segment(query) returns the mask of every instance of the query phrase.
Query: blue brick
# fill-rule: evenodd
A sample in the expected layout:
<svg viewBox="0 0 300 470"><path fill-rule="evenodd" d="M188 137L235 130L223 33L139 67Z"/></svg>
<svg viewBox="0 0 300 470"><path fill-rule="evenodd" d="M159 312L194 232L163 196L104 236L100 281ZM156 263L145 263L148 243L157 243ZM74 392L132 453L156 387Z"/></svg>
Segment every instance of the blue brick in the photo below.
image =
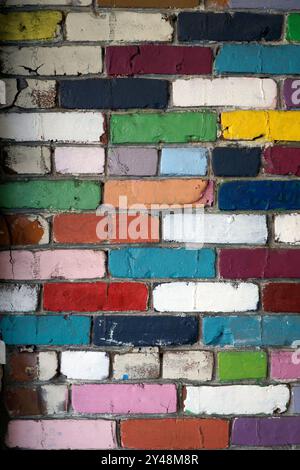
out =
<svg viewBox="0 0 300 470"><path fill-rule="evenodd" d="M276 315L274 316L264 316L262 320L262 344L268 346L291 346L294 341L300 341L300 316L290 315L281 316Z"/></svg>
<svg viewBox="0 0 300 470"><path fill-rule="evenodd" d="M78 345L89 344L90 326L90 318L86 316L41 316L27 315L25 316L2 316L0 319L0 332L5 343L12 345Z"/></svg>
<svg viewBox="0 0 300 470"><path fill-rule="evenodd" d="M300 181L233 181L222 184L219 189L219 208L222 210L265 210L284 209L289 210L300 209Z"/></svg>
<svg viewBox="0 0 300 470"><path fill-rule="evenodd" d="M236 347L251 346L259 346L261 342L260 317L255 316L228 316L224 317L218 316L213 317L204 317L202 326L203 334L203 343L209 345L222 346L231 345Z"/></svg>
<svg viewBox="0 0 300 470"><path fill-rule="evenodd" d="M215 69L218 74L227 73L246 73L284 75L300 73L300 46L296 45L288 45L268 46L255 44L244 45L223 45L215 61Z"/></svg>
<svg viewBox="0 0 300 470"><path fill-rule="evenodd" d="M126 315L120 316L112 315L114 316L97 317L94 322L93 343L98 346L120 346L124 345L145 346L157 346L193 344L198 340L199 323L197 318L192 316L183 317L181 316L130 316Z"/></svg>
<svg viewBox="0 0 300 470"><path fill-rule="evenodd" d="M215 276L215 253L213 249L190 250L185 249L163 248L125 248L111 251L109 255L109 269L110 273L113 277L126 278L144 278L148 279L155 278L211 278Z"/></svg>
<svg viewBox="0 0 300 470"><path fill-rule="evenodd" d="M161 156L160 171L161 175L176 175L189 176L206 175L207 171L207 160L208 150L205 148L163 148Z"/></svg>

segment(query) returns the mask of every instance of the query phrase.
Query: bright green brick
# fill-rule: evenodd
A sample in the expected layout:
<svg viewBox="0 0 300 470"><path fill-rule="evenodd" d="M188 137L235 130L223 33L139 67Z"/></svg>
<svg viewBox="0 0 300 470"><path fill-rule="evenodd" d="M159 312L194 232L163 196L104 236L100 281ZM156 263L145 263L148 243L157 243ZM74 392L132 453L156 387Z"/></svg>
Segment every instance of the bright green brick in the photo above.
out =
<svg viewBox="0 0 300 470"><path fill-rule="evenodd" d="M292 41L300 42L300 14L295 13L293 14L288 15L287 26L287 32L286 36L287 40Z"/></svg>
<svg viewBox="0 0 300 470"><path fill-rule="evenodd" d="M215 141L217 133L217 114L209 112L187 112L175 113L171 113L117 114L112 115L110 124L111 130L111 141L118 144L133 143L158 143L162 142L169 143L179 143L205 141Z"/></svg>
<svg viewBox="0 0 300 470"><path fill-rule="evenodd" d="M218 352L218 376L221 381L230 381L248 379L262 379L266 377L267 373L267 356L265 352L259 351L240 351L231 352Z"/></svg>
<svg viewBox="0 0 300 470"><path fill-rule="evenodd" d="M8 209L21 208L64 210L76 209L74 210L96 209L100 203L101 191L99 182L68 180L61 181L37 180L26 181L10 182L0 184L0 207Z"/></svg>

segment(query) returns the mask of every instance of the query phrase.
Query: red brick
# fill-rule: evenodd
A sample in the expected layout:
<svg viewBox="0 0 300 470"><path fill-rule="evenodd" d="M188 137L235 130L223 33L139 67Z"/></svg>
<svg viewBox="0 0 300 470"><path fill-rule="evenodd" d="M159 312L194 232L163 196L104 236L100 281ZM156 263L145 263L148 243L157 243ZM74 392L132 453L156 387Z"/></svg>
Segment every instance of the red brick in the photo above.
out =
<svg viewBox="0 0 300 470"><path fill-rule="evenodd" d="M267 312L283 312L300 313L300 284L294 283L270 283L265 286L263 290L263 309Z"/></svg>
<svg viewBox="0 0 300 470"><path fill-rule="evenodd" d="M291 175L300 176L300 148L292 147L281 147L270 147L266 148L263 155L264 159L264 169L265 173L269 174L282 175Z"/></svg>

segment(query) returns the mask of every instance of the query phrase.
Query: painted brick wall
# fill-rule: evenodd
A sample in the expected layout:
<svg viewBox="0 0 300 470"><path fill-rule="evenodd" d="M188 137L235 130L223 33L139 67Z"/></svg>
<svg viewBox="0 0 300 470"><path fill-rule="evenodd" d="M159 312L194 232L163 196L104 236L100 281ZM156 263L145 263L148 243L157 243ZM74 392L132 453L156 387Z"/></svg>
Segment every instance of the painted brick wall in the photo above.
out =
<svg viewBox="0 0 300 470"><path fill-rule="evenodd" d="M300 127L300 0L177 0L77 0L4 0L1 16L1 101L0 124L1 150L0 219L1 336L7 346L3 399L10 420L5 438L7 447L31 449L208 449L300 446L300 319ZM128 206L145 204L141 214L126 213L119 196L127 197ZM110 218L96 210L101 203L116 209ZM164 210L152 212L152 204L165 204ZM189 204L190 211L181 212Z"/></svg>

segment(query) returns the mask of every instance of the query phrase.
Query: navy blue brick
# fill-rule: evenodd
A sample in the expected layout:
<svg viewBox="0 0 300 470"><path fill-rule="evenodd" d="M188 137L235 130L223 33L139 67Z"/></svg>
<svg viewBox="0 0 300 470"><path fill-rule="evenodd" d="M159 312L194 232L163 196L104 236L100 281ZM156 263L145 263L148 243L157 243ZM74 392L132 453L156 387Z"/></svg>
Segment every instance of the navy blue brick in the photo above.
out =
<svg viewBox="0 0 300 470"><path fill-rule="evenodd" d="M213 149L212 160L213 173L217 176L240 177L255 176L259 173L261 158L261 148L249 148L227 147L221 147Z"/></svg>

